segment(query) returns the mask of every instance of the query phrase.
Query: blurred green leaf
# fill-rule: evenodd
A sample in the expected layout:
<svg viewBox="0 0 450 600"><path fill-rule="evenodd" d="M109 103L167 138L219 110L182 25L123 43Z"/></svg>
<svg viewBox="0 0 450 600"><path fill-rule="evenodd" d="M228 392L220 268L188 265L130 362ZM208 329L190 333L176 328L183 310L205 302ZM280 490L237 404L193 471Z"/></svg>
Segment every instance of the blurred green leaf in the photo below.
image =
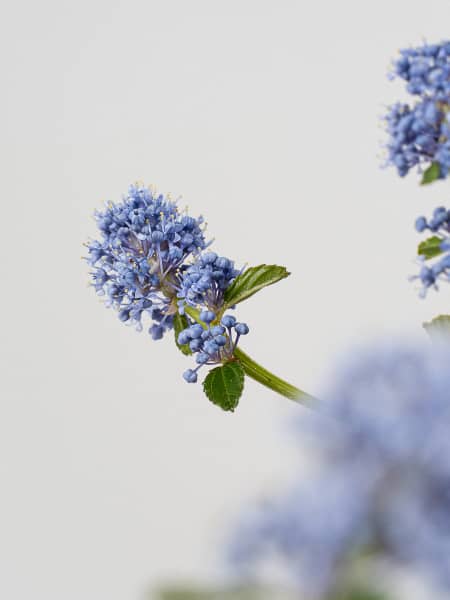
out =
<svg viewBox="0 0 450 600"><path fill-rule="evenodd" d="M340 596L335 600L387 600L385 596L373 591L367 590L354 590L342 596Z"/></svg>
<svg viewBox="0 0 450 600"><path fill-rule="evenodd" d="M422 179L421 185L425 185L431 183L440 178L440 166L438 162L434 162L424 171Z"/></svg>
<svg viewBox="0 0 450 600"><path fill-rule="evenodd" d="M386 595L380 592L361 584L354 586L355 584L349 586L345 589L338 593L333 594L326 599L329 600L392 600L391 598L387 598Z"/></svg>
<svg viewBox="0 0 450 600"><path fill-rule="evenodd" d="M443 240L437 236L432 236L419 244L418 249L418 255L423 256L427 260L434 258L442 253L440 246Z"/></svg>
<svg viewBox="0 0 450 600"><path fill-rule="evenodd" d="M436 317L430 322L424 323L423 326L426 331L430 337L434 340L441 340L450 339L450 315L441 315Z"/></svg>

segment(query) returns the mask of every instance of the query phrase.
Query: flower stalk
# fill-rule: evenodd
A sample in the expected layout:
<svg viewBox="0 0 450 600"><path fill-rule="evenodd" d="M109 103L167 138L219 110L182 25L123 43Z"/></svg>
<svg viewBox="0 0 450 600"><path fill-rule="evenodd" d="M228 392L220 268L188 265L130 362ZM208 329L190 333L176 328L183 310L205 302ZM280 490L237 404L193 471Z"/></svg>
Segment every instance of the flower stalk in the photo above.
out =
<svg viewBox="0 0 450 600"><path fill-rule="evenodd" d="M246 375L268 388L287 398L311 408L316 407L318 403L317 399L272 373L251 358L241 348L237 347L234 351L234 356L241 364ZM198 323L205 327L199 316L199 311L191 306L186 305L184 309L186 314Z"/></svg>

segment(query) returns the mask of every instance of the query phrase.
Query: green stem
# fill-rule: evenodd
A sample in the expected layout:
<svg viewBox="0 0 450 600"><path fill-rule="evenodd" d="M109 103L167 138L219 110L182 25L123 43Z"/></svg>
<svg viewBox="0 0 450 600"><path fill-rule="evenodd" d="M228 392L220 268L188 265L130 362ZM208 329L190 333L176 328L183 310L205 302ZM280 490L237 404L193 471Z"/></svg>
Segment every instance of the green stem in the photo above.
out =
<svg viewBox="0 0 450 600"><path fill-rule="evenodd" d="M313 409L317 404L317 399L273 374L250 358L242 349L236 348L234 353L235 357L239 360L243 367L246 374L256 381L278 393L290 399L303 404Z"/></svg>
<svg viewBox="0 0 450 600"><path fill-rule="evenodd" d="M234 352L235 358L239 360L246 374L253 379L272 390L290 399L303 404L311 408L317 407L317 399L275 375L257 363L238 347ZM185 312L193 319L204 327L206 327L199 317L199 311L189 306L185 306Z"/></svg>

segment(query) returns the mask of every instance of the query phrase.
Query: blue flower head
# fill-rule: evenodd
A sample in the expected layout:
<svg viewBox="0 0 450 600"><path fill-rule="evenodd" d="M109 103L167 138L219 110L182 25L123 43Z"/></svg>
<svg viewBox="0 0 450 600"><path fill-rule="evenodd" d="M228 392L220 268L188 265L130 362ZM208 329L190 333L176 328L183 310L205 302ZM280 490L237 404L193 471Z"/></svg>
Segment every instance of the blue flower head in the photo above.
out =
<svg viewBox="0 0 450 600"><path fill-rule="evenodd" d="M411 107L406 104L396 104L390 108L388 115L386 116L387 130L390 137L387 147L388 151L388 162L397 168L399 175L403 177L415 166L424 163L439 162L442 177L446 176L450 167L450 161L447 155L447 149L450 130L449 129L448 113L444 111L442 107L438 108L434 100L424 100Z"/></svg>
<svg viewBox="0 0 450 600"><path fill-rule="evenodd" d="M430 97L434 99L446 102L450 95L450 41L444 41L439 44L429 44L425 43L421 46L414 48L401 49L400 53L400 57L393 62L393 66L392 75L403 79L406 83L406 89L410 94L425 97Z"/></svg>
<svg viewBox="0 0 450 600"><path fill-rule="evenodd" d="M131 186L121 202L115 204L109 203L105 210L96 212L95 217L102 239L91 241L87 244L89 254L87 260L92 267L91 276L92 285L98 294L106 297L108 306L115 308L121 321L135 325L138 330L142 329L142 316L146 313L153 322L149 330L153 339L160 339L166 330L173 326L173 316L177 309L176 297L181 288L181 270L187 260L197 256L206 246L202 217L194 218L180 211L176 203L161 195L154 194L149 188L137 185Z"/></svg>
<svg viewBox="0 0 450 600"><path fill-rule="evenodd" d="M224 293L232 281L242 272L234 268L234 263L230 259L218 256L215 252L207 252L202 254L196 262L184 270L181 280L180 290L178 294L181 313L185 302L190 305L204 307L212 311L217 311L222 307L224 300Z"/></svg>
<svg viewBox="0 0 450 600"><path fill-rule="evenodd" d="M388 156L387 163L396 167L400 176L405 176L413 166L434 163L439 164L440 178L448 176L450 166L450 42L446 41L436 45L424 45L420 47L402 50L398 59L393 64L393 77L399 77L407 82L407 91L418 99L413 105L398 103L390 107L386 120L389 139L387 146Z"/></svg>
<svg viewBox="0 0 450 600"><path fill-rule="evenodd" d="M366 547L377 548L382 557L409 567L448 591L450 584L450 345L436 345L431 349L391 343L352 352L342 363L323 396L322 410L313 418L308 414L295 423L301 441L309 437L308 450L316 450L316 471L304 477L298 474L289 489L260 508L244 514L230 548L231 560L237 569L263 578L269 562L275 559L308 593L305 597L324 597L341 577L346 567L351 567L351 558L360 555Z"/></svg>

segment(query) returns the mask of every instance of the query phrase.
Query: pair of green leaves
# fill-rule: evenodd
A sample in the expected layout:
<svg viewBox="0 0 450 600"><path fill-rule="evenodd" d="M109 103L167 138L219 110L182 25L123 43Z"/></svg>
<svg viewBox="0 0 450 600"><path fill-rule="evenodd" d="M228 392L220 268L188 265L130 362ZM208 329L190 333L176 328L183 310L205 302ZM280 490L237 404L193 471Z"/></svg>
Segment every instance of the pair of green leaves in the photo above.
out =
<svg viewBox="0 0 450 600"><path fill-rule="evenodd" d="M206 377L203 383L204 392L210 401L227 411L234 411L242 394L244 386L245 373L240 361L236 359L227 362L211 370ZM275 265L262 264L258 266L249 268L239 275L227 289L224 295L224 306L222 312L249 298L262 289L279 281L290 275L286 268ZM178 345L178 334L189 325L187 316L176 313L174 320L175 340L178 347L185 355L193 354L187 345Z"/></svg>
<svg viewBox="0 0 450 600"><path fill-rule="evenodd" d="M432 236L420 244L418 248L418 255L423 257L427 260L434 258L442 253L440 247L441 239L437 236ZM439 162L434 162L424 171L422 179L421 185L426 185L440 179L441 173Z"/></svg>

